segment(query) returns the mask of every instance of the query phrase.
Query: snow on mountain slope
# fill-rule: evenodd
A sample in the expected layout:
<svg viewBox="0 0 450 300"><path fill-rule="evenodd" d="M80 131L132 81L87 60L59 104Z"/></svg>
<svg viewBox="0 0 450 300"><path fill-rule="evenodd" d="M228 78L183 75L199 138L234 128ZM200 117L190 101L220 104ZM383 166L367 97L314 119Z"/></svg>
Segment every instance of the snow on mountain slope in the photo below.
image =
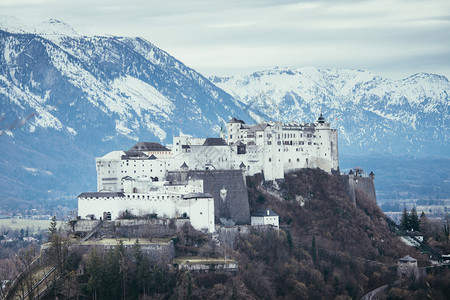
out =
<svg viewBox="0 0 450 300"><path fill-rule="evenodd" d="M235 116L248 122L252 120L240 103L207 79L149 42L140 38L93 36L81 36L66 23L55 20L50 20L31 28L21 26L17 19L8 19L6 24L0 24L0 139L0 167L4 172L0 186L2 199L12 199L21 200L35 198L43 199L59 197L69 194L73 196L80 192L80 186L87 186L82 190L95 190L95 171L94 158L113 150L127 150L137 141L158 141L170 144L173 135L181 131L194 136L216 136L221 124ZM29 172L33 169L45 170L50 173ZM29 181L31 175L43 178L38 180ZM25 165L24 157L28 158Z"/></svg>
<svg viewBox="0 0 450 300"><path fill-rule="evenodd" d="M321 112L340 130L340 148L345 151L356 153L377 152L389 152L395 154L408 153L416 155L450 155L448 148L450 119L449 108L450 83L446 77L427 73L416 74L402 80L390 80L362 70L347 70L327 69L323 70L311 67L296 69L280 68L258 72L252 74L229 77L212 77L211 81L244 103L262 118L266 118L288 122L292 120L311 121Z"/></svg>

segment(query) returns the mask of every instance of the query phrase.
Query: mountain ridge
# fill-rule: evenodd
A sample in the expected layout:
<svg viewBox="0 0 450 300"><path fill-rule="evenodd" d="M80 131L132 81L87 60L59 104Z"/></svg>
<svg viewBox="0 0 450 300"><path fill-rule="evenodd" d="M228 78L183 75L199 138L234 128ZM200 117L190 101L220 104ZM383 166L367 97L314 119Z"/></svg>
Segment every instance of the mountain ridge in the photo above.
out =
<svg viewBox="0 0 450 300"><path fill-rule="evenodd" d="M115 150L127 150L137 141L157 141L167 144L178 131L197 137L217 136L222 124L235 117L249 123L264 120L314 122L321 112L339 132L339 152L358 155L382 153L437 156L448 157L449 97L450 91L448 78L436 74L418 73L398 82L400 87L408 92L411 82L424 97L409 98L402 92L385 93L389 80L362 70L325 70L309 67L299 69L279 68L252 73L248 76L212 77L208 79L150 42L138 37L92 36L79 34L68 24L55 20L44 21L44 33L33 27L22 27L16 19L10 19L5 26L0 16L0 157L2 201L12 205L33 199L66 199L74 205L74 196L81 191L95 190L94 158ZM378 93L359 93L359 98L347 96L364 89ZM425 87L433 87L434 93L422 93ZM241 82L232 86L232 81L240 78ZM14 30L5 31L8 26Z"/></svg>
<svg viewBox="0 0 450 300"><path fill-rule="evenodd" d="M203 76L149 42L139 38L93 36L42 35L30 33L12 33L0 29L0 99L2 106L0 121L1 166L4 178L0 184L3 191L3 202L13 207L25 199L41 199L74 196L80 191L80 186L84 186L83 190L95 190L95 171L92 167L94 158L116 149L127 150L139 140L171 143L171 135L182 129L184 133L200 136L216 136L220 130L220 124L236 116L251 123L251 119L235 99L211 83ZM28 155L31 159L22 160Z"/></svg>
<svg viewBox="0 0 450 300"><path fill-rule="evenodd" d="M401 80L390 80L367 71L346 69L321 69L307 67L294 70L287 68L277 68L256 72L246 75L223 77L210 77L211 81L253 109L274 120L288 122L294 119L310 119L322 112L339 130L341 139L340 148L346 153L380 152L379 143L385 144L387 152L403 153L405 148L411 153L418 153L422 155L435 155L448 156L449 127L450 123L448 103L450 99L450 83L445 76L426 73L418 73Z"/></svg>

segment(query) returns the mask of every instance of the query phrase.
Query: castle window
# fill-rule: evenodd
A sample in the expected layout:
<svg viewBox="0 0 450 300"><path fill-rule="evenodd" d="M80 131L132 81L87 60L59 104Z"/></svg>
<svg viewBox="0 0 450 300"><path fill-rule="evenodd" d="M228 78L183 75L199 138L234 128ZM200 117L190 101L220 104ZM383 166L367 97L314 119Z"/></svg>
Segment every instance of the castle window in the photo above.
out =
<svg viewBox="0 0 450 300"><path fill-rule="evenodd" d="M301 161L299 160L301 159L297 158L297 162Z"/></svg>
<svg viewBox="0 0 450 300"><path fill-rule="evenodd" d="M269 158L269 162L271 162L271 158Z"/></svg>
<svg viewBox="0 0 450 300"><path fill-rule="evenodd" d="M288 161L290 164L291 160L291 159L289 159Z"/></svg>

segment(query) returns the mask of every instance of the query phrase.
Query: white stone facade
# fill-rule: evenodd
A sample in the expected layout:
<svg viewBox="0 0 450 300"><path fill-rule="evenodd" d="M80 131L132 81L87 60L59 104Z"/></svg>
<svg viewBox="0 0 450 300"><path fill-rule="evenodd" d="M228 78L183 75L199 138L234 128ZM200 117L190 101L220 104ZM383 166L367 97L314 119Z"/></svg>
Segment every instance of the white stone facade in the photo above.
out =
<svg viewBox="0 0 450 300"><path fill-rule="evenodd" d="M91 214L98 218L108 211L113 219L118 218L126 210L135 215L151 214L155 213L159 216L176 217L186 213L191 219L192 225L198 229L207 228L214 231L214 227L210 223L214 224L214 202L211 209L210 198L201 197L194 200L186 195L204 193L202 180L187 179L188 170L242 170L244 176L262 173L266 180L283 179L285 173L303 168L320 168L327 172L339 169L337 132L320 116L316 123L296 123L266 122L254 125L248 125L234 118L227 123L226 127L228 138L223 131L220 138L194 138L182 135L173 138L173 144L167 147L151 142L139 142L128 151L113 151L100 158L96 158L97 180L97 193L82 193L78 199L78 215L82 217ZM179 182L167 182L167 176L169 171L181 171L182 177ZM254 222L268 223L267 217Z"/></svg>
<svg viewBox="0 0 450 300"><path fill-rule="evenodd" d="M261 226L268 225L279 228L279 217L276 213L269 209L260 209L251 215L251 225L254 226Z"/></svg>
<svg viewBox="0 0 450 300"><path fill-rule="evenodd" d="M161 192L143 193L127 193L96 192L92 193L83 193L78 196L78 216L85 218L91 215L96 219L102 218L107 214L111 215L111 221L121 217L126 213L138 216L153 214L157 214L158 217L172 218L189 217L191 224L195 229L210 232L214 232L215 228L214 211L214 199L210 194L200 193L179 193L169 192L165 193Z"/></svg>

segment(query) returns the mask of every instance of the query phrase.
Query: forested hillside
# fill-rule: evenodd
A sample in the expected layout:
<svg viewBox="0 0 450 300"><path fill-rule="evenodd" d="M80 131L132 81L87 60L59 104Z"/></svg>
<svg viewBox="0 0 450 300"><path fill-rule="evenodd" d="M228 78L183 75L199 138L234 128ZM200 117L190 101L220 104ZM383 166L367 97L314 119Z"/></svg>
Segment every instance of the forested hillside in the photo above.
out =
<svg viewBox="0 0 450 300"><path fill-rule="evenodd" d="M358 299L367 292L379 286L396 280L397 260L407 254L417 258L421 266L428 264L428 259L414 248L406 246L389 230L382 212L364 193L357 193L356 205L348 197L343 177L329 174L317 169L306 169L287 175L282 183L275 184L263 182L261 175L246 178L251 210L270 208L280 215L280 229L258 229L254 227L249 232L238 235L234 244L234 249L223 243L216 244L212 236L198 232L186 223L172 239L175 245L176 256L187 257L192 260L215 257L222 261L224 257L234 259L239 265L239 272L225 272L212 269L207 272L195 272L170 268L167 263L152 263L140 249L139 244L125 250L122 243L105 251L98 247L83 253L72 248L73 255L61 272L61 277L52 284L51 294L74 298L82 296L86 299L140 299L144 296L161 299ZM84 267L84 275L75 276L78 266Z"/></svg>

